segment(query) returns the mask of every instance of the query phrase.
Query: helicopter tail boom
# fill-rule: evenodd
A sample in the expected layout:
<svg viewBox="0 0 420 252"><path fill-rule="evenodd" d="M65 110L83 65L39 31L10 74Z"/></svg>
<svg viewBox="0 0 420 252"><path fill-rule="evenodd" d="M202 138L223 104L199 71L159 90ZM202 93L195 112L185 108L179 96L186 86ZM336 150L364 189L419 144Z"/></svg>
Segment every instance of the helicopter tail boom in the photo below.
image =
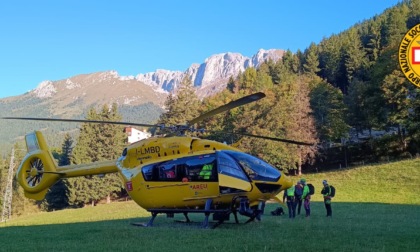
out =
<svg viewBox="0 0 420 252"><path fill-rule="evenodd" d="M26 197L37 200L42 200L45 196L49 188L56 183L59 179L64 178L83 176L100 175L117 172L116 160L100 161L88 164L78 165L57 166L52 155L48 149L45 139L40 131L36 131L26 135L25 139L28 152L21 163L16 174L17 180L24 190Z"/></svg>

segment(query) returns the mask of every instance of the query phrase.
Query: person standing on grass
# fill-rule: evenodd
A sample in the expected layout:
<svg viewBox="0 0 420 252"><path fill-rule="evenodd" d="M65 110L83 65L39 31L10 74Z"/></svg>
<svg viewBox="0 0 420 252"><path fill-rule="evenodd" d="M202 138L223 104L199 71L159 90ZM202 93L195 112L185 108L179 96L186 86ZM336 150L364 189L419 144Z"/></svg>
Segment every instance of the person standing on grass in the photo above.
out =
<svg viewBox="0 0 420 252"><path fill-rule="evenodd" d="M303 193L301 199L303 200L303 204L305 209L306 215L306 217L310 217L311 212L310 207L310 199L311 199L309 186L307 185L306 180L307 179L302 178L301 181L301 183L303 187Z"/></svg>
<svg viewBox="0 0 420 252"><path fill-rule="evenodd" d="M296 185L295 186L295 208L297 208L297 214L300 215L302 203L302 200L303 188L301 184L300 180L298 180Z"/></svg>
<svg viewBox="0 0 420 252"><path fill-rule="evenodd" d="M332 217L332 213L331 200L332 199L331 194L331 188L328 183L327 180L323 180L323 186L324 186L321 192L324 198L324 202L327 213L326 217Z"/></svg>
<svg viewBox="0 0 420 252"><path fill-rule="evenodd" d="M296 212L295 193L295 186L293 186L284 191L283 202L283 204L286 198L288 210L289 214L289 218L295 218Z"/></svg>

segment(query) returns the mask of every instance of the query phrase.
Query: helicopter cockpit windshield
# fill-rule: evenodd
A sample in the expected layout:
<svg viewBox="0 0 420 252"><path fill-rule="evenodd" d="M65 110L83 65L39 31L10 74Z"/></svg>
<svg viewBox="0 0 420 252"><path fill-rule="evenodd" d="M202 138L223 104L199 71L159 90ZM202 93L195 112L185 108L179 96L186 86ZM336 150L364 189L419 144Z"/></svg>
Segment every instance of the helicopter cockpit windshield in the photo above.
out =
<svg viewBox="0 0 420 252"><path fill-rule="evenodd" d="M281 175L280 171L274 167L262 160L248 154L241 152L232 151L228 150L221 151L227 154L239 163L249 176L252 180L269 181L274 182L279 180Z"/></svg>

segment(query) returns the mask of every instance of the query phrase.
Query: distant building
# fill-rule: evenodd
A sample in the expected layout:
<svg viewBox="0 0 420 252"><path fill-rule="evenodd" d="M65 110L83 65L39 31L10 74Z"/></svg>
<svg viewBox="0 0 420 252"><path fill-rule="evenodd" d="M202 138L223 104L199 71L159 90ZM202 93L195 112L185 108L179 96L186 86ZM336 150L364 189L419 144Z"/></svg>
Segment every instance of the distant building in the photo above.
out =
<svg viewBox="0 0 420 252"><path fill-rule="evenodd" d="M141 131L132 127L125 127L124 131L127 135L128 137L128 143L130 143L130 144L150 137L151 135L150 133L145 130Z"/></svg>

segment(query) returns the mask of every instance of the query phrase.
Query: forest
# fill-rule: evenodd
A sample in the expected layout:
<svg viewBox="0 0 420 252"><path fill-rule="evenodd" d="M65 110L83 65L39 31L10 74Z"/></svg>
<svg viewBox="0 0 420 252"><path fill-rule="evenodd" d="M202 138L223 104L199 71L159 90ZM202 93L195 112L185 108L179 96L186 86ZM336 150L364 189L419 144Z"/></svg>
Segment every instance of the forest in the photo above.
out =
<svg viewBox="0 0 420 252"><path fill-rule="evenodd" d="M165 102L166 110L156 122L170 125L183 123L207 111L254 92L264 92L267 96L259 101L207 119L197 126L221 133L204 133L197 136L232 144L246 152L259 157L274 165L287 174L293 175L330 169L346 168L354 165L416 157L420 152L420 89L408 81L403 74L398 63L398 48L406 32L415 25L420 23L420 0L404 1L369 20L358 23L341 33L325 38L318 44L312 43L304 51L286 52L279 62L267 61L257 69L251 68L229 79L225 90L214 96L199 100L190 79L184 79L176 92L170 94ZM43 202L33 202L25 199L18 185L13 185L13 213L18 214L27 209L57 210L67 207L78 207L106 200L121 199L125 194L117 175L107 175L102 178L74 178L61 181L52 187ZM121 126L83 124L76 137L66 136L61 146L54 147L52 151L60 165L83 163L117 158L127 142ZM104 106L98 111L91 109L85 119L119 121L122 117L115 104ZM236 135L228 132L246 133L315 143L311 146L299 146ZM1 189L0 202L3 206L3 195L10 163L10 156L0 159L0 169ZM24 154L23 147L15 144L15 164L19 163Z"/></svg>

